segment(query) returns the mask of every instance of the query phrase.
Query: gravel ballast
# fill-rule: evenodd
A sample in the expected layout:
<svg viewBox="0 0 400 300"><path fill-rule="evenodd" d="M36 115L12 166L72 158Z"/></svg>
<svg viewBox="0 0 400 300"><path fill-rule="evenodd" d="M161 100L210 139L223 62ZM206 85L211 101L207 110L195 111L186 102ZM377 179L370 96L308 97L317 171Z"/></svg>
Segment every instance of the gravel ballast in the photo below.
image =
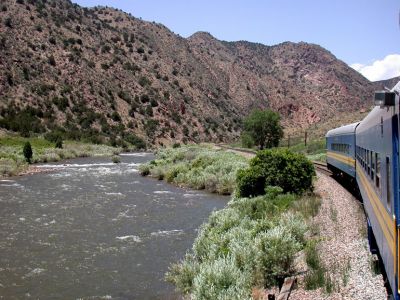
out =
<svg viewBox="0 0 400 300"><path fill-rule="evenodd" d="M323 288L308 291L304 289L304 276L298 276L298 287L291 294L290 299L366 299L383 300L388 299L382 275L375 275L371 267L372 257L368 245L366 223L366 219L361 203L333 179L317 172L317 179L315 183L315 192L321 196L321 205L318 215L312 219L313 226L318 227L320 240L318 244L318 252L331 280L333 292L329 293ZM305 265L300 263L299 267L304 269Z"/></svg>

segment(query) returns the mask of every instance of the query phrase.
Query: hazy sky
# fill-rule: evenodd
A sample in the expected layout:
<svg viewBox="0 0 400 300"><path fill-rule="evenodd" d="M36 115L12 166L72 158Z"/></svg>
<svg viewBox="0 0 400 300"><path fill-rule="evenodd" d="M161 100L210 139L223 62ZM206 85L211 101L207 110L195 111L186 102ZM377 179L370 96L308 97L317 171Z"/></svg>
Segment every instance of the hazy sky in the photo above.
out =
<svg viewBox="0 0 400 300"><path fill-rule="evenodd" d="M271 45L287 41L297 42L302 41L319 44L330 51L337 57L356 69L372 80L388 78L400 75L400 32L399 19L400 1L396 0L248 0L146 0L118 0L72 0L80 5L90 7L99 5L116 7L148 21L155 21L165 25L174 32L186 38L197 31L207 31L217 38L228 41L245 40Z"/></svg>

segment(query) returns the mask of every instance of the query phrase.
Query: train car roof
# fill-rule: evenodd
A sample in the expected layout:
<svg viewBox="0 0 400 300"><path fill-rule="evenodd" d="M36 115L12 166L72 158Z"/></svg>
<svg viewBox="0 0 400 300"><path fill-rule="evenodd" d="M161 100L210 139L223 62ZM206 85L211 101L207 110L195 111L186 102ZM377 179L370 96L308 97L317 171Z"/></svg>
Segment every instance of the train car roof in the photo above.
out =
<svg viewBox="0 0 400 300"><path fill-rule="evenodd" d="M350 124L339 127L328 131L326 135L326 137L330 137L339 135L354 134L355 134L356 127L360 124L360 122L356 122L351 124Z"/></svg>

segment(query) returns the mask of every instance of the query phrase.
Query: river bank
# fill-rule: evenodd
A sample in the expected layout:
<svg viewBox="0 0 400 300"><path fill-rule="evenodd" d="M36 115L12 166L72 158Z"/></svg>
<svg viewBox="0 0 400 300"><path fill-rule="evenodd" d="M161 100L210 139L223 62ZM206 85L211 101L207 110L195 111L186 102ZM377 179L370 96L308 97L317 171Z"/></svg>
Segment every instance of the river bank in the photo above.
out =
<svg viewBox="0 0 400 300"><path fill-rule="evenodd" d="M159 149L156 153L156 158L152 161L139 167L141 174L145 176L149 175L160 180L165 180L170 183L180 186L192 188L199 190L205 190L212 193L216 193L224 195L230 195L235 189L236 174L240 170L248 167L248 160L240 155L222 150L215 149L213 145L204 144L206 145L187 145L175 148L167 148Z"/></svg>
<svg viewBox="0 0 400 300"><path fill-rule="evenodd" d="M110 156L118 154L122 152L123 148L117 148L105 145L101 145L91 144L73 141L63 141L63 148L55 148L55 144L44 139L40 138L26 138L15 136L2 136L0 139L0 178L15 176L34 174L40 172L45 172L46 170L42 168L38 168L35 164L39 163L56 162L58 161L80 157L93 157ZM28 141L31 143L33 152L32 164L28 164L25 159L22 151L24 144Z"/></svg>
<svg viewBox="0 0 400 300"><path fill-rule="evenodd" d="M232 194L231 199L226 207L212 213L200 229L191 251L177 263L172 265L166 277L183 294L194 299L249 299L254 289L276 285L281 277L293 273L293 265L296 254L306 246L305 233L309 230L306 221L317 212L318 198L311 194L299 195L291 194L279 187L265 186L265 193L257 197L244 198L237 194L237 173L249 167L249 160L234 152L219 149L212 145L193 145L159 150L154 160L140 167L141 175L149 175L160 180L165 180L175 185L207 190L215 193ZM271 155L281 160L279 177L290 176L294 165L301 166L303 162L309 163L303 156L291 155L283 150L277 150ZM251 178L246 179L242 178L242 183ZM266 157L260 156L261 161Z"/></svg>
<svg viewBox="0 0 400 300"><path fill-rule="evenodd" d="M212 214L208 222L203 225L194 243L192 252L188 253L183 261L172 266L167 276L183 294L189 294L196 299L216 298L222 295L232 299L249 297L260 300L267 299L269 294L275 293L280 290L274 286L274 277L265 270L274 270L286 275L297 274L298 286L291 294L291 299L386 299L386 292L382 275L375 273L372 256L368 249L368 242L366 236L366 219L358 200L331 178L318 173L314 182L315 193L298 198L286 198L283 202L274 200L275 196L244 199L232 198L227 207ZM226 150L250 159L253 155L233 149ZM278 212L274 209L282 202L290 209ZM278 232L273 233L275 239L272 243L270 233L279 228L284 235L279 236ZM289 225L294 222L298 231L294 233ZM263 214L269 222L267 227L264 223ZM274 245L273 251L269 251L268 246ZM173 164L166 167L167 170L173 169ZM168 174L163 172L157 170L155 174ZM275 203L271 208L266 202ZM181 163L172 158L171 162ZM159 164L155 162L150 169ZM265 285L272 287L266 290ZM263 240L263 246L258 245Z"/></svg>

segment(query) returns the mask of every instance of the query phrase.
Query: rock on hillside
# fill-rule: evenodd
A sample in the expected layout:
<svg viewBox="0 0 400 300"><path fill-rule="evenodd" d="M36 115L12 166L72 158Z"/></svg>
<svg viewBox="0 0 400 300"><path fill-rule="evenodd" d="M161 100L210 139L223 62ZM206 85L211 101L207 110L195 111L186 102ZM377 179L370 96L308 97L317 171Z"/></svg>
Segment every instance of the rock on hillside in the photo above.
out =
<svg viewBox="0 0 400 300"><path fill-rule="evenodd" d="M118 10L100 7L90 9L81 7L66 0L3 0L0 5L0 127L24 133L32 132L60 131L70 138L86 138L93 141L136 140L135 134L151 143L163 144L175 141L227 141L239 135L242 118L253 108L271 108L280 112L287 128L306 128L312 124L325 121L332 115L368 107L374 85L320 46L304 43L286 43L270 46L246 42L231 42L219 41L207 33L199 32L186 39L175 34L163 25L144 21Z"/></svg>

